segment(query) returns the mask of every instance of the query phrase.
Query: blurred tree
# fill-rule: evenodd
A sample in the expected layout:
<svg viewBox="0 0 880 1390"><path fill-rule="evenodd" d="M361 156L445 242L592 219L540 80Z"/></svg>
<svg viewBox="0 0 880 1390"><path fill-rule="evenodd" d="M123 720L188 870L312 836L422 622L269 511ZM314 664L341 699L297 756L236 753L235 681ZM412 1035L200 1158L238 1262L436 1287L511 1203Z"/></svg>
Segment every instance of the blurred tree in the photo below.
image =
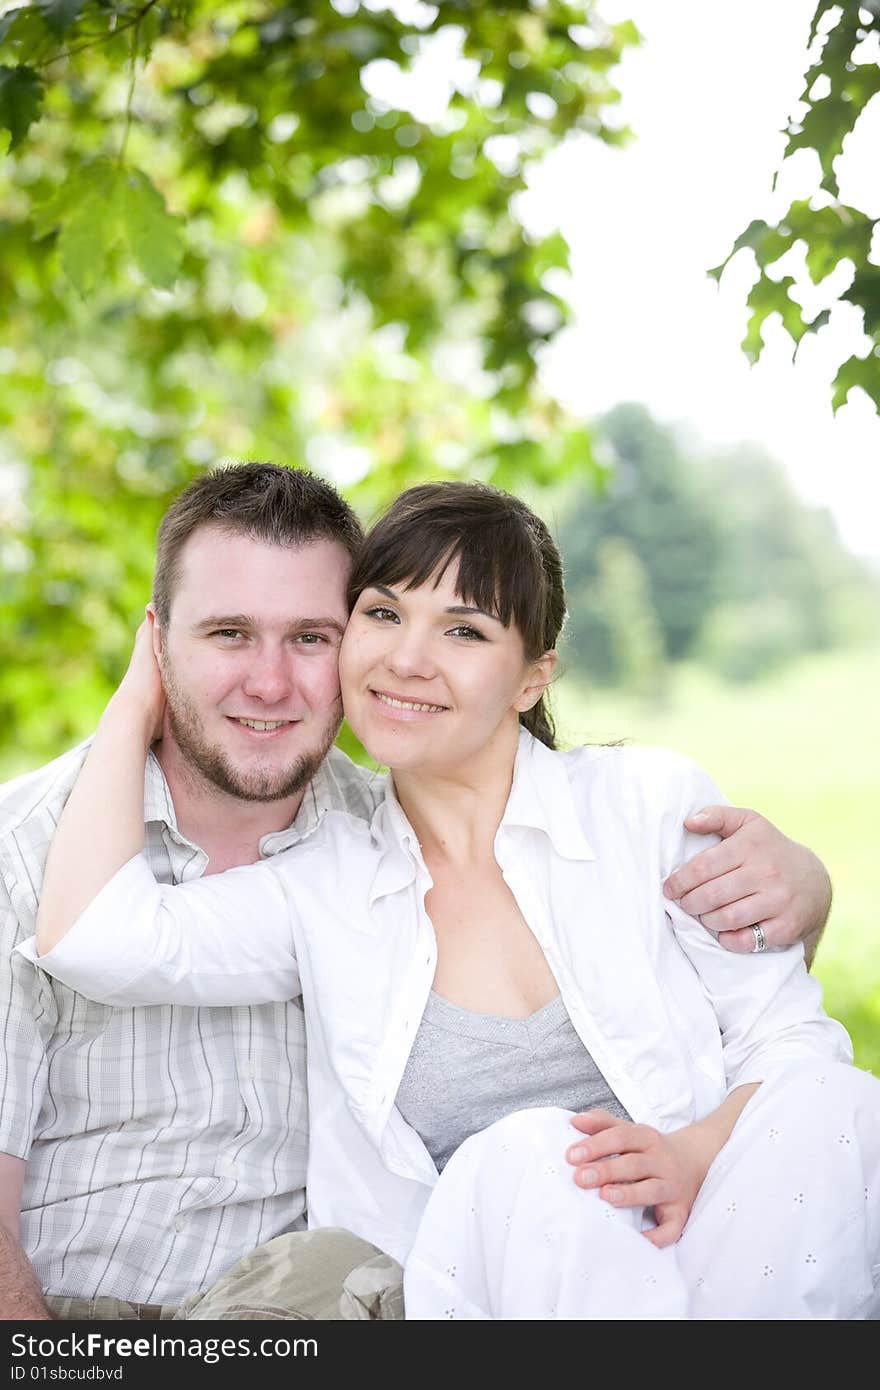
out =
<svg viewBox="0 0 880 1390"><path fill-rule="evenodd" d="M793 491L781 466L754 446L743 446L716 455L703 463L704 476L715 494L721 518L713 608L699 645L700 657L731 680L748 680L780 667L801 651L822 649L876 635L879 612L877 583L865 564L844 549L830 512L806 506Z"/></svg>
<svg viewBox="0 0 880 1390"><path fill-rule="evenodd" d="M87 728L119 673L133 616L146 595L156 523L171 494L198 471L225 458L258 457L305 463L345 484L365 514L424 474L460 470L512 487L593 468L590 440L536 385L536 355L564 322L565 243L559 235L532 238L515 215L530 163L576 130L616 144L627 134L608 114L617 97L608 75L636 30L602 23L590 0L514 0L490 5L462 0L301 0L293 5L251 0L44 0L3 9L0 26L0 187L0 500L3 623L0 627L0 725L4 742L31 760L57 750Z"/></svg>
<svg viewBox="0 0 880 1390"><path fill-rule="evenodd" d="M573 494L560 531L571 612L567 657L571 665L598 683L636 684L645 693L662 693L662 661L696 657L730 680L749 680L775 669L799 653L874 637L880 617L880 587L868 566L845 550L829 513L806 506L795 494L781 467L753 445L707 454L687 449L671 430L659 425L642 405L617 406L597 428L613 452L615 466L603 496Z"/></svg>
<svg viewBox="0 0 880 1390"><path fill-rule="evenodd" d="M599 541L597 549L596 595L605 622L616 681L622 688L648 702L656 701L663 695L666 670L664 636L652 601L649 582L644 566L630 544L620 536L606 536Z"/></svg>
<svg viewBox="0 0 880 1390"><path fill-rule="evenodd" d="M598 680L617 681L623 678L618 655L628 639L614 633L616 606L609 607L598 583L602 538L623 541L643 572L646 587L642 606L652 610L660 631L663 656L675 660L689 651L715 598L715 581L719 543L716 517L699 473L683 455L674 435L654 421L645 406L629 404L615 408L602 421L599 429L615 463L602 496L580 493L561 526L560 537L566 568L571 615L569 637L572 662Z"/></svg>
<svg viewBox="0 0 880 1390"><path fill-rule="evenodd" d="M840 365L833 387L833 410L844 404L852 387L860 387L880 410L880 261L872 248L878 223L862 210L841 203L834 164L867 105L880 94L880 66L877 62L877 42L880 37L880 0L819 0L808 37L816 55L804 78L803 111L789 120L784 158L806 148L816 152L822 177L813 198L794 201L777 224L755 219L740 236L725 261L710 272L717 280L732 256L745 246L753 250L760 273L748 297L750 316L743 349L752 361L757 361L763 348L762 327L768 316L777 312L797 348L805 335L821 329L829 320L830 305L807 320L797 296L798 276L769 270L795 246L804 250L806 271L814 286L824 282L841 261L852 263L853 273L847 290L835 296L861 309L865 334L871 341L867 353L852 356Z"/></svg>

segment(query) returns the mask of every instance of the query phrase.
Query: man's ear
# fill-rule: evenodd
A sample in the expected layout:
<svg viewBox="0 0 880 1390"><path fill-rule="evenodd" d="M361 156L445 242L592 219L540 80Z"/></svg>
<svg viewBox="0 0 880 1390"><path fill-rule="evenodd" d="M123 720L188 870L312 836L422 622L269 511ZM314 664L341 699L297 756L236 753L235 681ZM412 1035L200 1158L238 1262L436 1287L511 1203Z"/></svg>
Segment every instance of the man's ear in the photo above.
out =
<svg viewBox="0 0 880 1390"><path fill-rule="evenodd" d="M153 650L157 660L161 659L163 646L162 645L162 630L159 623L154 603L150 602L146 606L145 612L147 620L150 624Z"/></svg>
<svg viewBox="0 0 880 1390"><path fill-rule="evenodd" d="M534 707L538 702L551 682L558 658L558 653L553 650L547 652L529 667L527 682L514 706L518 712L523 713Z"/></svg>

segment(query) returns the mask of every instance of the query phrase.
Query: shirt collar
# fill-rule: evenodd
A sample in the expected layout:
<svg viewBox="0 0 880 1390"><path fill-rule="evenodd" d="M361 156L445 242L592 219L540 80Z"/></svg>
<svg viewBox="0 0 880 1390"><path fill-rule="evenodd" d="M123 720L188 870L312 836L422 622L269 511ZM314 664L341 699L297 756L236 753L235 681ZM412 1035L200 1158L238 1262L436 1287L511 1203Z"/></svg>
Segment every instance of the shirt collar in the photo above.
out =
<svg viewBox="0 0 880 1390"><path fill-rule="evenodd" d="M268 857L297 844L313 832L326 812L335 806L331 774L322 766L307 787L298 813L290 826L262 837L259 847L261 855ZM154 752L150 751L145 765L144 788L144 817L146 825L153 822L168 828L175 840L192 849L201 849L184 836L178 827L175 808L168 783L160 763Z"/></svg>
<svg viewBox="0 0 880 1390"><path fill-rule="evenodd" d="M407 887L415 881L420 865L427 876L418 840L396 796L392 779L389 775L385 788L384 798L376 809L371 822L371 831L373 840L381 855L370 891L370 908L379 897L391 895Z"/></svg>
<svg viewBox="0 0 880 1390"><path fill-rule="evenodd" d="M567 859L592 861L596 857L581 827L563 759L522 728L519 735L512 786L499 831L518 826L544 832L559 855ZM370 906L381 896L388 896L408 886L415 880L420 866L428 877L417 838L396 796L392 780L389 776L384 798L373 815L371 826L373 841L382 854L370 892Z"/></svg>
<svg viewBox="0 0 880 1390"><path fill-rule="evenodd" d="M581 827L564 759L535 738L525 729L521 727L514 769L513 783L500 827L501 833L509 827L520 826L538 830L546 834L556 852L563 858L577 860L592 860L596 857Z"/></svg>
<svg viewBox="0 0 880 1390"><path fill-rule="evenodd" d="M176 814L167 781L158 759L153 751L149 751L146 761L144 779L144 823L157 822L177 831Z"/></svg>

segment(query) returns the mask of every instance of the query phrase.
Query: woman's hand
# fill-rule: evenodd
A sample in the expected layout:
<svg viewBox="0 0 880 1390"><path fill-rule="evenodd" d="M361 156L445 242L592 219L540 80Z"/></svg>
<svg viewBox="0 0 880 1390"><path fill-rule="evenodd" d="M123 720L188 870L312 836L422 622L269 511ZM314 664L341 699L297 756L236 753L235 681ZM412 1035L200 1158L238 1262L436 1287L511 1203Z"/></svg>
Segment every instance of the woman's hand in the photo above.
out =
<svg viewBox="0 0 880 1390"><path fill-rule="evenodd" d="M663 1134L649 1126L623 1121L603 1110L594 1110L574 1117L571 1123L584 1134L566 1153L566 1159L575 1166L574 1180L584 1188L598 1188L602 1199L621 1207L653 1207L657 1226L642 1233L659 1249L672 1244L681 1236L698 1192L717 1150L700 1126L690 1126L671 1134Z"/></svg>
<svg viewBox="0 0 880 1390"><path fill-rule="evenodd" d="M166 704L160 669L153 646L153 616L148 614L137 629L129 665L117 690L108 705L103 719L120 717L136 722L138 727L143 729L148 745L161 738Z"/></svg>
<svg viewBox="0 0 880 1390"><path fill-rule="evenodd" d="M697 1195L713 1161L730 1136L743 1109L759 1087L759 1082L743 1084L733 1089L717 1109L695 1123L665 1135L650 1126L623 1121L601 1109L572 1116L572 1125L583 1134L566 1152L567 1161L575 1167L575 1181L584 1188L598 1189L602 1199L621 1207L653 1207L657 1226L641 1233L659 1249L676 1242L682 1234Z"/></svg>

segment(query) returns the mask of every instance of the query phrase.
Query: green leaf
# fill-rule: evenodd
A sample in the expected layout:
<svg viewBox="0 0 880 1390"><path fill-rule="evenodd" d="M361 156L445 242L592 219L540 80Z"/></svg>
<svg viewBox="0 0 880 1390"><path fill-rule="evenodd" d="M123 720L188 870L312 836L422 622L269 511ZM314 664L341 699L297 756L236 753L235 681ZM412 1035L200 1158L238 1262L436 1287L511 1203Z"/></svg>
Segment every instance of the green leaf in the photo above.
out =
<svg viewBox="0 0 880 1390"><path fill-rule="evenodd" d="M811 321L804 320L802 307L790 296L789 291L794 284L793 278L787 275L777 282L762 274L753 287L748 298L748 304L752 311L742 349L753 363L759 359L764 345L762 330L765 320L773 313L779 313L784 327L797 346L807 332L816 331L828 321L828 311L824 310Z"/></svg>
<svg viewBox="0 0 880 1390"><path fill-rule="evenodd" d="M85 7L85 0L44 0L40 7L42 11L47 29L58 38L62 37L67 30L76 22Z"/></svg>
<svg viewBox="0 0 880 1390"><path fill-rule="evenodd" d="M108 159L98 159L84 166L71 177L66 188L66 201L71 213L63 222L58 240L58 250L62 268L83 297L92 292L106 272L106 258L120 237L119 185L120 173Z"/></svg>
<svg viewBox="0 0 880 1390"><path fill-rule="evenodd" d="M34 238L39 240L56 230L62 221L69 208L73 194L72 187L72 180L70 178L48 197L34 206L31 218L31 225Z"/></svg>
<svg viewBox="0 0 880 1390"><path fill-rule="evenodd" d="M793 360L796 358L802 341L806 335L818 332L820 329L826 326L830 319L830 309L824 309L817 314L814 319L803 323L803 332L801 337L796 344L793 356Z"/></svg>
<svg viewBox="0 0 880 1390"><path fill-rule="evenodd" d="M880 414L880 359L876 350L866 358L853 356L843 363L838 372L833 385L832 409L835 413L846 401L852 387L859 387L871 398Z"/></svg>
<svg viewBox="0 0 880 1390"><path fill-rule="evenodd" d="M3 43L12 28L16 23L19 17L20 11L17 9L12 9L0 19L0 44Z"/></svg>
<svg viewBox="0 0 880 1390"><path fill-rule="evenodd" d="M121 188L121 209L124 222L123 228L126 241L139 269L148 283L160 288L169 288L174 284L183 254L184 246L180 221L168 213L164 199L141 170L130 170L125 173Z"/></svg>
<svg viewBox="0 0 880 1390"><path fill-rule="evenodd" d="M24 137L30 126L39 118L43 95L43 85L38 75L32 68L25 66L11 67L0 64L0 127L10 130L11 136L10 149L14 149Z"/></svg>
<svg viewBox="0 0 880 1390"><path fill-rule="evenodd" d="M809 34L809 44L811 44L815 38L818 31L818 26L822 18L826 12L837 4L839 0L819 0L818 4L813 17Z"/></svg>
<svg viewBox="0 0 880 1390"><path fill-rule="evenodd" d="M713 278L718 281L730 260L740 249L747 248L754 250L759 266L764 267L780 257L791 247L791 233L769 225L763 220L754 220L738 238L725 260L707 272Z"/></svg>
<svg viewBox="0 0 880 1390"><path fill-rule="evenodd" d="M880 266L867 262L858 268L851 284L841 298L862 309L864 317L864 331L880 342Z"/></svg>

